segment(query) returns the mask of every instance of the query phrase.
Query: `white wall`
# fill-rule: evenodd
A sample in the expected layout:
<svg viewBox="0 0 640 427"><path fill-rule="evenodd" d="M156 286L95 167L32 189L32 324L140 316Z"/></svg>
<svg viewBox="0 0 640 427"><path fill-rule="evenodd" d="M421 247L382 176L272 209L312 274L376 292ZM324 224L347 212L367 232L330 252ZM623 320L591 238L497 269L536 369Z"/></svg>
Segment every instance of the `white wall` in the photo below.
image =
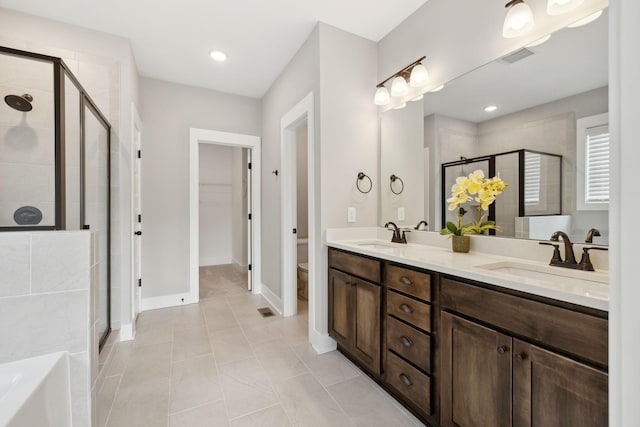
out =
<svg viewBox="0 0 640 427"><path fill-rule="evenodd" d="M141 102L144 120L144 151L142 157L142 209L144 221L143 256L143 273L144 277L143 298L171 295L189 292L189 129L192 127L254 135L260 135L261 123L260 102L255 99L150 79L142 78L140 82Z"/></svg>
<svg viewBox="0 0 640 427"><path fill-rule="evenodd" d="M128 40L108 34L12 11L7 9L0 9L0 44L18 49L60 57L66 62L112 125L111 146L112 165L111 176L112 205L111 232L112 237L111 282L112 306L112 327L117 330L121 324L131 324L131 288L132 284L131 265L132 235L131 192L131 166L132 162L131 139L131 104L138 105L138 76L137 69Z"/></svg>

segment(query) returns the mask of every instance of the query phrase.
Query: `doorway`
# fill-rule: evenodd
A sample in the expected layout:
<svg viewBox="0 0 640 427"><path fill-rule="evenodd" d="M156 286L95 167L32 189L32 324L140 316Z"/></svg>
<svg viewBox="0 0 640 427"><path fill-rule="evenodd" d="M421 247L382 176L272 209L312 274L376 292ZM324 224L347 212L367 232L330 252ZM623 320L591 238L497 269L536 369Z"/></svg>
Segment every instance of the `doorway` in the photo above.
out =
<svg viewBox="0 0 640 427"><path fill-rule="evenodd" d="M213 209L209 213L220 214L220 211L216 212L215 203L225 197L227 184L216 181L216 177L209 177L211 185L202 190L200 170L201 158L201 147L217 147L223 150L235 147L246 149L235 154L241 153L240 158L246 172L246 185L246 203L247 214L244 219L246 226L232 226L232 230L228 230L233 237L234 230L246 229L246 236L241 236L237 241L246 240L247 288L254 293L260 293L261 289L260 283L261 259L259 251L260 241L260 137L247 135L192 128L190 132L190 274L190 302L198 302L200 298L200 288L199 283L201 258L208 256L217 256L214 248L206 248L207 253L201 253L200 230L200 207L201 194L205 194L205 204L210 203ZM222 258L212 261L216 263L223 262ZM229 261L233 260L233 254L229 256Z"/></svg>

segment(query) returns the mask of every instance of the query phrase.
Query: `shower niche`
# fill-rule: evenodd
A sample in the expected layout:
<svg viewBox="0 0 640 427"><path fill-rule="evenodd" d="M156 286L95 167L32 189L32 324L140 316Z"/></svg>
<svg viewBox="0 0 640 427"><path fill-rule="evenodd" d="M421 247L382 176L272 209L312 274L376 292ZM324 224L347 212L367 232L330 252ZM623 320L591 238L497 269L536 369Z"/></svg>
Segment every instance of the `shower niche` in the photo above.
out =
<svg viewBox="0 0 640 427"><path fill-rule="evenodd" d="M99 308L99 330L102 345L110 330L110 148L111 126L62 59L0 46L0 162L0 231L71 230L90 229L93 233L98 276Z"/></svg>

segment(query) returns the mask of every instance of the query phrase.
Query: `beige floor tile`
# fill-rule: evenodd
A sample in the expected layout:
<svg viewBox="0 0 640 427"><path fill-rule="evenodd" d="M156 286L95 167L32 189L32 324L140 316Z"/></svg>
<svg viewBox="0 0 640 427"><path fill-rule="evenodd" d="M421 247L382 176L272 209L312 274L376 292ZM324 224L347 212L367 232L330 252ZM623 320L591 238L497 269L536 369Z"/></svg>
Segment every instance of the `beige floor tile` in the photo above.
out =
<svg viewBox="0 0 640 427"><path fill-rule="evenodd" d="M202 311L205 317L206 324L208 331L216 331L234 328L238 326L238 324L231 309L227 307L216 307L210 308L208 307Z"/></svg>
<svg viewBox="0 0 640 427"><path fill-rule="evenodd" d="M108 364L106 374L108 376L118 375L124 373L125 368L131 354L133 350L134 345L134 341L128 341L126 342L121 342L117 345L113 356L111 360Z"/></svg>
<svg viewBox="0 0 640 427"><path fill-rule="evenodd" d="M253 345L264 343L276 339L280 339L284 338L282 329L280 325L281 317L272 317L264 318L249 322L245 322L240 325L248 341Z"/></svg>
<svg viewBox="0 0 640 427"><path fill-rule="evenodd" d="M348 417L340 407L316 379L310 374L304 374L276 384L275 387L280 398L284 409L294 425L315 426L321 427L330 426L350 426L351 423Z"/></svg>
<svg viewBox="0 0 640 427"><path fill-rule="evenodd" d="M284 410L281 405L277 405L242 417L232 420L230 425L233 427L283 427L292 426Z"/></svg>
<svg viewBox="0 0 640 427"><path fill-rule="evenodd" d="M132 385L141 384L149 380L162 379L168 379L170 374L171 360L171 353L172 343L166 343L134 348L127 364L122 380L122 387Z"/></svg>
<svg viewBox="0 0 640 427"><path fill-rule="evenodd" d="M168 422L168 415L167 411L169 396L169 378L159 378L127 386L121 386L116 395L115 401L108 422L107 426L112 427L159 427L166 426Z"/></svg>
<svg viewBox="0 0 640 427"><path fill-rule="evenodd" d="M319 382L325 387L359 376L362 372L343 355L337 351L333 351L325 354L317 354L310 343L304 343L294 348L296 353L310 370Z"/></svg>
<svg viewBox="0 0 640 427"><path fill-rule="evenodd" d="M188 305L172 308L174 312L174 329L179 329L197 326L199 325L204 326L204 317L202 313L201 307L197 304L190 304Z"/></svg>
<svg viewBox="0 0 640 427"><path fill-rule="evenodd" d="M105 378L101 389L96 394L96 419L97 427L103 427L105 426L110 412L112 408L121 379L120 375Z"/></svg>
<svg viewBox="0 0 640 427"><path fill-rule="evenodd" d="M172 363L171 380L171 392L169 408L170 414L200 406L207 403L216 402L223 399L222 391L220 386L219 377L216 368L214 359L212 355L207 355L178 362Z"/></svg>
<svg viewBox="0 0 640 427"><path fill-rule="evenodd" d="M210 403L193 409L174 414L169 417L169 427L223 427L229 425L225 408L224 403L225 402L219 401L214 403Z"/></svg>
<svg viewBox="0 0 640 427"><path fill-rule="evenodd" d="M224 392L227 409L230 418L234 418L260 410L274 405L278 403L278 398L265 371L254 357L253 358L219 366L222 386Z"/></svg>
<svg viewBox="0 0 640 427"><path fill-rule="evenodd" d="M142 332L149 329L170 329L173 325L175 321L175 312L171 309L160 309L156 310L151 310L140 313L136 323L136 329L137 333L136 337Z"/></svg>
<svg viewBox="0 0 640 427"><path fill-rule="evenodd" d="M378 386L374 384L362 377L358 377L336 384L326 388L329 392L343 409L355 425L362 426L414 426L414 423L398 408L391 401Z"/></svg>
<svg viewBox="0 0 640 427"><path fill-rule="evenodd" d="M267 374L272 381L280 381L286 379L308 372L306 365L302 362L289 346L281 339L280 339L257 344L253 346L255 354L267 373Z"/></svg>
<svg viewBox="0 0 640 427"><path fill-rule="evenodd" d="M172 356L174 362L190 358L212 353L207 330L203 324L190 327L173 330L173 352Z"/></svg>
<svg viewBox="0 0 640 427"><path fill-rule="evenodd" d="M213 349L215 359L218 364L223 364L254 357L253 350L244 336L241 329L238 327L231 329L220 331L210 337Z"/></svg>

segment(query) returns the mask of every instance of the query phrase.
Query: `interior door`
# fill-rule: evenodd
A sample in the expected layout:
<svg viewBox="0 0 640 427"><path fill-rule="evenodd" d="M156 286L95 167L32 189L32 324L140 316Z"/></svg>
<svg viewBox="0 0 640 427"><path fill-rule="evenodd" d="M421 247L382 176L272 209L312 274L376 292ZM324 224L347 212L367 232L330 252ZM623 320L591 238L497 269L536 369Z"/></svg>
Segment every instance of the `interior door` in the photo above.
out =
<svg viewBox="0 0 640 427"><path fill-rule="evenodd" d="M252 267L253 255L253 249L252 234L253 230L252 225L252 169L251 164L252 154L252 150L246 147L247 159L247 181L246 202L248 215L247 216L247 254L248 276L247 280L248 286L248 290L252 292L253 286L253 271Z"/></svg>
<svg viewBox="0 0 640 427"><path fill-rule="evenodd" d="M133 145L136 151L133 170L133 194L134 234L133 273L135 282L132 291L132 316L135 325L135 320L141 309L141 297L142 275L141 267L142 253L142 223L141 200L141 149L142 137L139 122L134 123L134 138Z"/></svg>

